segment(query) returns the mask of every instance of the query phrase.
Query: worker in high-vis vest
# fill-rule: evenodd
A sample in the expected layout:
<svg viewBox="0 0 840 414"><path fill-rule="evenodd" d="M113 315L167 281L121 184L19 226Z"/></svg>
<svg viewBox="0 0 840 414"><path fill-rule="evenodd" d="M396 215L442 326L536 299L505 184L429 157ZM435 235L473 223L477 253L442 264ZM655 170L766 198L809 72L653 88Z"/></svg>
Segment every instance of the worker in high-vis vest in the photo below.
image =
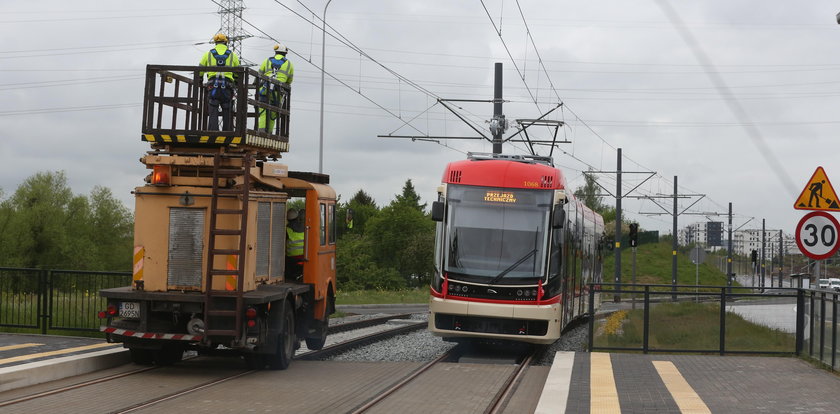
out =
<svg viewBox="0 0 840 414"><path fill-rule="evenodd" d="M259 72L270 78L276 79L280 82L290 85L292 83L294 75L294 69L293 65L286 57L288 50L285 45L277 44L273 47L275 55L264 60L259 68ZM266 103L273 106L281 107L285 96L285 91L270 82L263 81L257 91L257 99L259 102ZM274 123L278 116L278 112L268 110L265 108L258 108L259 115L258 122L258 130L264 131L270 133L273 131Z"/></svg>
<svg viewBox="0 0 840 414"><path fill-rule="evenodd" d="M288 279L297 279L302 277L302 268L304 256L305 234L304 232L305 228L303 222L304 214L303 210L299 211L290 208L287 213L287 218L288 222L286 230L287 235L286 244L286 274Z"/></svg>
<svg viewBox="0 0 840 414"><path fill-rule="evenodd" d="M207 89L208 117L207 130L219 130L219 109L221 106L222 124L222 129L228 131L233 129L231 108L234 95L236 77L234 73L216 70L199 73L201 77L208 76L205 85ZM215 44L214 48L204 54L199 62L199 66L212 67L236 67L240 65L239 57L228 46L228 39L226 35L219 33L214 36L212 40Z"/></svg>

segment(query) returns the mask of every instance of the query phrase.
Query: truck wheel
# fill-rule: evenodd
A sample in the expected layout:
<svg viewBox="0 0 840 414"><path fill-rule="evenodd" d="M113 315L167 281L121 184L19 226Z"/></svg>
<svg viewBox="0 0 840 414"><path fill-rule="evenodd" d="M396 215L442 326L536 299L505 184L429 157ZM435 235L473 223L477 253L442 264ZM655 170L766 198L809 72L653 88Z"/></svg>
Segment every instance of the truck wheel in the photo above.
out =
<svg viewBox="0 0 840 414"><path fill-rule="evenodd" d="M327 336L329 321L329 315L325 314L323 321L320 320L312 321L315 326L315 336L305 338L306 345L309 350L321 350L325 344Z"/></svg>
<svg viewBox="0 0 840 414"><path fill-rule="evenodd" d="M135 348L129 348L131 359L133 363L141 365L152 365L155 358L154 350Z"/></svg>
<svg viewBox="0 0 840 414"><path fill-rule="evenodd" d="M268 364L271 369L284 370L289 366L294 355L294 347L297 340L295 336L294 323L294 316L291 305L288 301L285 300L281 320L280 332L277 339L277 348L275 354L268 357Z"/></svg>

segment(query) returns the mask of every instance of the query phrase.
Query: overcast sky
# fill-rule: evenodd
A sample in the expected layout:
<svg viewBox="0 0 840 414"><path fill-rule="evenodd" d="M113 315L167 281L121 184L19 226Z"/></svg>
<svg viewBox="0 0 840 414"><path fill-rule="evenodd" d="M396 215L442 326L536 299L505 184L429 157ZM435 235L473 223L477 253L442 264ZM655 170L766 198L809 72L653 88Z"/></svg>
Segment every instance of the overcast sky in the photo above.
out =
<svg viewBox="0 0 840 414"><path fill-rule="evenodd" d="M672 194L674 176L678 177L680 193L706 195L686 213L725 212L729 201L735 206L735 227L759 228L764 217L768 228L792 232L803 213L792 206L817 166L823 166L835 185L840 185L840 139L840 30L835 17L840 5L829 1L732 1L673 2L665 8L657 1L418 1L367 1L333 0L327 10L328 31L361 48L372 60L327 36L325 70L346 84L326 76L324 171L345 200L362 188L381 205L387 204L410 178L425 202L431 202L447 162L463 159L467 151L490 152L493 146L483 141L418 141L376 138L380 135L476 136L465 124L435 102L439 99L492 99L494 62L504 64L504 112L509 120L536 118L562 101L565 105L548 118L567 123L557 135L573 142L556 147L553 157L573 190L583 184L584 170L615 171L617 147L623 149L623 171L657 173L632 195ZM94 185L106 186L133 210L132 188L141 184L147 170L137 160L149 147L139 139L145 64L195 65L220 26L218 6L210 0L146 2L79 1L2 2L0 32L6 46L0 53L0 187L7 198L25 178L41 171L65 171L75 193L88 193ZM288 45L295 68L292 105L291 150L282 160L294 170L318 170L321 39L320 19L326 2L246 0L243 29L255 36L242 42L242 58L259 63L270 54L274 37ZM639 221L644 229L671 233L671 216L649 216L642 213L663 211L649 201L624 199L625 220ZM485 131L493 110L490 103L457 103L463 116ZM648 174L624 174L624 193L637 185ZM680 216L680 227L708 219L702 215ZM615 175L599 174L599 181L615 193ZM505 144L504 152L523 154L527 149L523 144ZM528 130L534 139L551 139L550 130ZM696 197L680 200L680 212L696 201ZM670 212L671 200L660 201ZM384 68L404 76L402 81Z"/></svg>

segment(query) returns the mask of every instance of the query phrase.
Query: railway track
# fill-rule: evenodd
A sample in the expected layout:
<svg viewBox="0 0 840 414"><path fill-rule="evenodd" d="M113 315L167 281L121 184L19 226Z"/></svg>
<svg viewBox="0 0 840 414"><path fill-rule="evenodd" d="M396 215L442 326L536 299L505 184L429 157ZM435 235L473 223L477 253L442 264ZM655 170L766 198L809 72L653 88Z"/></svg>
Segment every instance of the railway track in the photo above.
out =
<svg viewBox="0 0 840 414"><path fill-rule="evenodd" d="M382 392L368 402L354 410L351 414L358 414L375 412L379 405L399 392L405 390L410 384L419 380L422 376L427 375L437 366L458 358L462 351L457 346L444 353L434 360L427 363ZM515 391L520 381L537 354L537 350L531 350L521 357L513 370L509 373L488 403L482 412L486 414L497 414L503 411L506 403ZM442 411L433 407L428 407L430 411Z"/></svg>
<svg viewBox="0 0 840 414"><path fill-rule="evenodd" d="M295 356L295 360L316 360L339 354L348 350L416 330L423 329L426 325L426 321L419 321L394 328L364 335L327 346L320 350L301 353ZM77 383L0 402L0 409L51 396L139 374L164 368L160 366L144 367L129 371ZM242 370L174 392L139 403L133 404L120 410L112 411L114 413L126 413L138 410L228 381L257 372L259 370ZM382 324L394 319L408 319L412 314L399 314L361 320L333 325L329 327L329 334L352 331ZM190 356L183 360L201 358L198 356Z"/></svg>

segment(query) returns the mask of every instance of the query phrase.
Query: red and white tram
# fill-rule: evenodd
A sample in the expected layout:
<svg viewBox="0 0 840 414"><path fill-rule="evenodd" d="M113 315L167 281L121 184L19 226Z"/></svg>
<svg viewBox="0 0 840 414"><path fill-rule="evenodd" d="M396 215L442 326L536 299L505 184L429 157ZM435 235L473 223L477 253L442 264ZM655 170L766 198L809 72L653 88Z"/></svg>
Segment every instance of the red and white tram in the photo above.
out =
<svg viewBox="0 0 840 414"><path fill-rule="evenodd" d="M429 330L435 335L457 340L462 338L511 340L548 345L559 338L565 326L588 311L588 283L600 283L602 271L602 243L604 226L602 217L585 206L566 187L565 178L549 157L470 153L467 160L449 163L438 191L438 201L433 203L432 216L437 222L435 254L435 273L431 286Z"/></svg>

